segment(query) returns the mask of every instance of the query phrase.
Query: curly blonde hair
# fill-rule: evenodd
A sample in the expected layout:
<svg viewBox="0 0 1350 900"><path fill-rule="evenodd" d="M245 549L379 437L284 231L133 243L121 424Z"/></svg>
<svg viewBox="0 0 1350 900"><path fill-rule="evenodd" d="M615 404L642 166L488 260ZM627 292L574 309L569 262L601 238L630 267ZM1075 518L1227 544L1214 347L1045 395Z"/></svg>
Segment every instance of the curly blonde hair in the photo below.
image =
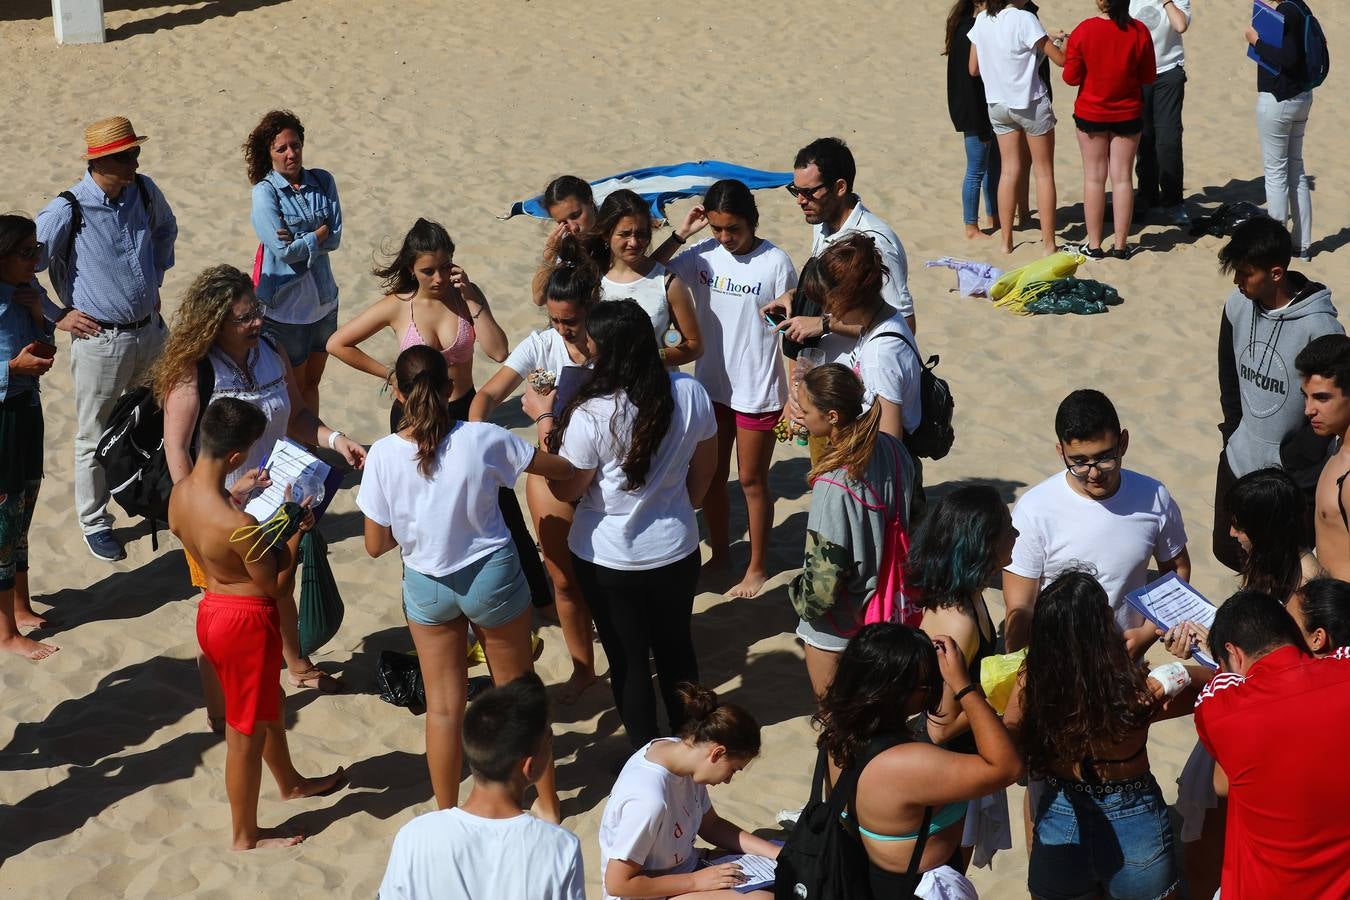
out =
<svg viewBox="0 0 1350 900"><path fill-rule="evenodd" d="M221 264L206 269L196 277L185 293L175 316L170 336L152 373L153 392L162 407L172 390L188 379L215 341L234 302L242 297L253 297L254 291L250 277L233 266Z"/></svg>

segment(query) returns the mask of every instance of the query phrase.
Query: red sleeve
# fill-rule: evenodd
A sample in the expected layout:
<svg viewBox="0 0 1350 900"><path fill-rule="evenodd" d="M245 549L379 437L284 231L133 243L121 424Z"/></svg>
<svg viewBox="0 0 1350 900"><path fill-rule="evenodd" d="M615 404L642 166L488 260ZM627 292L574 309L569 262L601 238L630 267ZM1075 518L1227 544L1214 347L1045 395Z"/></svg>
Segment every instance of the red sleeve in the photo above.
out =
<svg viewBox="0 0 1350 900"><path fill-rule="evenodd" d="M1136 36L1136 42L1142 45L1139 54L1139 67L1138 76L1142 84L1150 84L1154 82L1157 76L1155 51L1151 35L1145 26L1139 20L1134 20Z"/></svg>
<svg viewBox="0 0 1350 900"><path fill-rule="evenodd" d="M1083 38L1081 26L1071 33L1065 49L1066 57L1065 64L1063 68L1063 78L1066 83L1073 86L1077 86L1083 83L1086 73L1086 67L1082 49Z"/></svg>

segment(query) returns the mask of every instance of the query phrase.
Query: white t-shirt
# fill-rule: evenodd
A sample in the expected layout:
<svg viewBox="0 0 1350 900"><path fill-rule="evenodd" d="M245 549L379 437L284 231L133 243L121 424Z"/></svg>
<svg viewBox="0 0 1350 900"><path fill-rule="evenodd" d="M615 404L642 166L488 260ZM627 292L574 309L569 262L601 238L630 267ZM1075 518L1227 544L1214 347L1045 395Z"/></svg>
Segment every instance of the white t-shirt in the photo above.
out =
<svg viewBox="0 0 1350 900"><path fill-rule="evenodd" d="M386 872L379 890L379 900L487 900L491 898L530 898L534 900L585 900L583 862L578 838L563 828L526 814L507 819L487 819L453 808L420 815L401 828L394 839Z"/></svg>
<svg viewBox="0 0 1350 900"><path fill-rule="evenodd" d="M534 332L513 349L503 364L525 379L533 371L541 369L553 374L557 392L554 403L554 412L559 414L583 383L589 379L589 371L594 365L589 361L583 364L574 362L569 354L566 341L556 330L550 328Z"/></svg>
<svg viewBox="0 0 1350 900"><path fill-rule="evenodd" d="M649 315L657 341L663 346L663 338L671 323L671 318L666 286L667 270L661 263L654 263L648 274L632 282L622 283L610 279L607 275L602 278L601 291L601 301L626 299L634 300Z"/></svg>
<svg viewBox="0 0 1350 900"><path fill-rule="evenodd" d="M1162 0L1130 0L1129 15L1141 21L1150 31L1155 48L1156 70L1159 74L1184 65L1184 50L1182 36L1172 28L1167 13L1162 4ZM1191 0L1172 0L1176 7L1185 17L1187 24L1192 20Z"/></svg>
<svg viewBox="0 0 1350 900"><path fill-rule="evenodd" d="M982 11L977 14L967 37L975 45L987 103L1004 105L1011 109L1027 109L1046 94L1046 87L1036 72L1041 56L1036 46L1048 34L1035 15L1023 9L1008 6L993 17Z"/></svg>
<svg viewBox="0 0 1350 900"><path fill-rule="evenodd" d="M1023 577L1039 580L1042 588L1065 570L1079 566L1090 566L1106 593L1117 623L1123 630L1139 626L1145 621L1124 599L1126 594L1145 585L1149 560L1171 561L1185 549L1187 538L1180 510L1162 482L1129 470L1122 470L1121 486L1112 497L1097 502L1075 492L1068 482L1072 475L1062 470L1029 490L1017 501L1011 517L1018 534L1008 571Z"/></svg>
<svg viewBox="0 0 1350 900"><path fill-rule="evenodd" d="M856 340L833 333L822 339L820 346L826 352L826 360L844 365L859 375L864 385L863 410L869 410L877 395L901 407L903 428L907 434L917 430L922 420L920 378L922 367L920 358L911 346L917 348L917 343L902 314L895 312Z"/></svg>
<svg viewBox="0 0 1350 900"><path fill-rule="evenodd" d="M676 775L664 767L647 759L647 752L655 743L677 740L673 738L660 738L645 745L630 757L612 788L604 809L599 830L601 880L603 884L606 867L612 858L641 864L643 874L654 876L692 872L696 868L698 857L694 850L695 839L703 818L712 807L706 786L698 784L690 778ZM618 900L604 890L604 900Z"/></svg>
<svg viewBox="0 0 1350 900"><path fill-rule="evenodd" d="M704 386L712 400L742 413L765 413L783 409L787 398L786 378L781 360L779 335L763 318L758 309L796 285L796 272L788 255L763 238L755 249L744 255L733 254L711 237L683 252L668 265L692 290L704 344L704 354L696 361L694 378Z"/></svg>
<svg viewBox="0 0 1350 900"><path fill-rule="evenodd" d="M907 258L904 248L895 232L882 220L865 208L861 200L857 199L854 208L838 231L829 232L825 223L818 223L813 230L812 256L816 257L832 243L854 232L863 232L872 237L887 269L883 284L882 294L886 302L906 316L914 316L914 302L907 283L908 271Z"/></svg>
<svg viewBox="0 0 1350 900"><path fill-rule="evenodd" d="M459 422L438 447L438 465L429 480L418 469L415 444L394 433L376 441L369 450L357 499L358 508L373 522L391 528L406 565L422 574L434 577L446 576L510 543L511 537L498 507L498 488L513 485L532 460L536 449L499 426L480 422Z"/></svg>
<svg viewBox="0 0 1350 900"><path fill-rule="evenodd" d="M622 464L628 448L635 408L623 394L590 399L574 410L561 444L560 454L580 469L598 470L578 506L569 535L569 547L578 557L610 569L637 571L651 570L681 560L698 548L698 527L686 485L690 462L699 443L717 435L717 423L708 394L692 377L675 371L670 377L675 409L667 432L652 457L645 484L636 491L625 491Z"/></svg>

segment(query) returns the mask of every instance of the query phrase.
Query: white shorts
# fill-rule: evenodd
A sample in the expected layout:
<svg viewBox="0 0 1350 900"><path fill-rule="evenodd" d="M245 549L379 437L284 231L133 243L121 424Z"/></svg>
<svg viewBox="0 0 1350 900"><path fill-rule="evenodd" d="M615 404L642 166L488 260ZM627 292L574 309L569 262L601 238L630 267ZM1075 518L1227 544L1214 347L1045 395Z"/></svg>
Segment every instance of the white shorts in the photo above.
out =
<svg viewBox="0 0 1350 900"><path fill-rule="evenodd" d="M988 103L988 114L994 134L1005 134L1022 131L1031 136L1043 136L1054 129L1056 121L1051 100L1048 95L1043 95L1029 107L1021 109L1012 109L1000 103Z"/></svg>

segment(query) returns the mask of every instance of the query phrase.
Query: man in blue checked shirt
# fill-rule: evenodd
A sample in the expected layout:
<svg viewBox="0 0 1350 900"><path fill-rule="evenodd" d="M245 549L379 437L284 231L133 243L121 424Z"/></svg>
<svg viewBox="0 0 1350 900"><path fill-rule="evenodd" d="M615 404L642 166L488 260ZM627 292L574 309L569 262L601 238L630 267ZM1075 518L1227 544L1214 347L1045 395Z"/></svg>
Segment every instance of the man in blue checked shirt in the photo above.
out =
<svg viewBox="0 0 1350 900"><path fill-rule="evenodd" d="M114 406L123 393L146 379L165 342L167 329L160 315L160 289L165 271L173 265L178 225L160 189L148 178L138 175L140 148L149 138L137 135L128 119L118 116L99 120L85 129L87 172L82 180L52 201L37 217L38 236L45 247L39 269L50 268L51 281L64 306L48 302L45 308L48 320L71 335L71 365L76 397L75 504L87 545L96 557L113 562L125 558L125 551L111 531L110 496L102 468L95 462L95 448Z"/></svg>

